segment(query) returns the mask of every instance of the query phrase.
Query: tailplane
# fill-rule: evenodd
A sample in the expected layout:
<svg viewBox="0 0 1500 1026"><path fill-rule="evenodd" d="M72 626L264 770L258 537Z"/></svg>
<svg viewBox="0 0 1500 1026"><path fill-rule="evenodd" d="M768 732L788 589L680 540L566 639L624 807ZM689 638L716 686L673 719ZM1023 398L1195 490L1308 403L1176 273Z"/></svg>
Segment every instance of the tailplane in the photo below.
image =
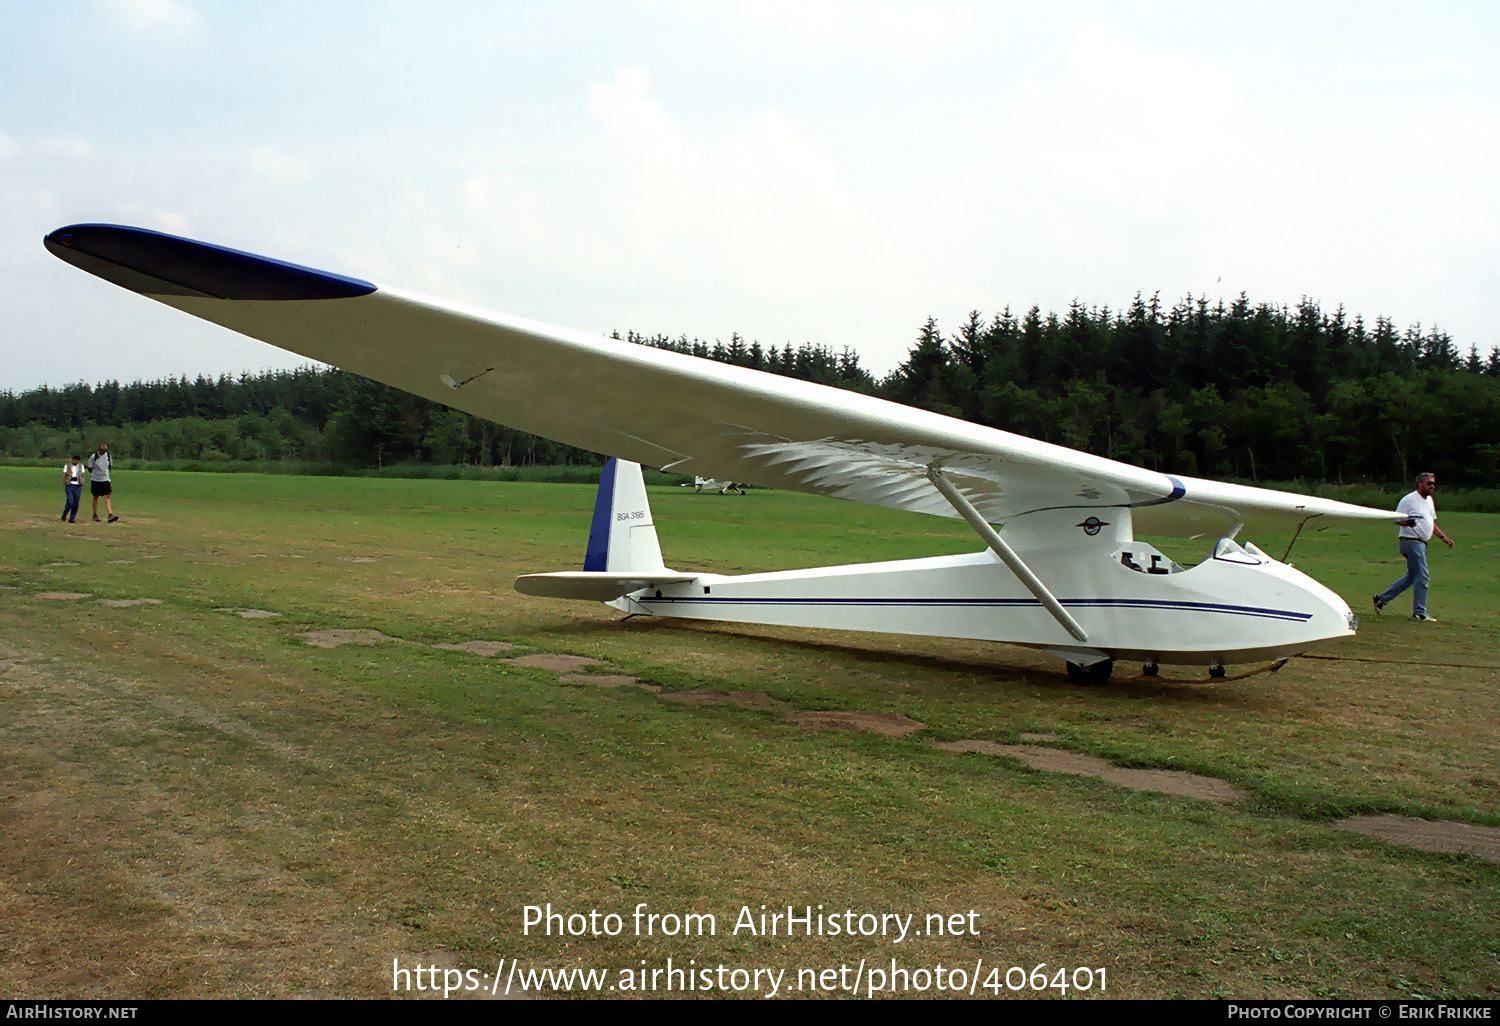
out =
<svg viewBox="0 0 1500 1026"><path fill-rule="evenodd" d="M527 575L517 579L515 589L529 595L610 601L650 585L687 583L698 575L677 573L664 565L639 464L611 459L602 472L582 571Z"/></svg>

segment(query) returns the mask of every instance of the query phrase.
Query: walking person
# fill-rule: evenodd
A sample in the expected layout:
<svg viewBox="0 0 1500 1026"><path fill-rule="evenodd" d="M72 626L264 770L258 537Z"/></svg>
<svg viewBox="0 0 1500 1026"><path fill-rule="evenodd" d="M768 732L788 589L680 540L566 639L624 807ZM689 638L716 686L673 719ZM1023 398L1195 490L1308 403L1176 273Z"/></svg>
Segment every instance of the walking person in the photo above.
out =
<svg viewBox="0 0 1500 1026"><path fill-rule="evenodd" d="M70 523L75 522L81 499L81 491L84 468L80 456L75 454L63 468L63 480L65 488L65 504L61 519Z"/></svg>
<svg viewBox="0 0 1500 1026"><path fill-rule="evenodd" d="M106 445L101 443L96 453L89 458L87 466L90 473L93 519L97 523L100 519L98 512L99 497L104 497L106 512L109 524L115 522L120 518L112 512L110 469L112 464Z"/></svg>
<svg viewBox="0 0 1500 1026"><path fill-rule="evenodd" d="M1372 599L1377 613L1409 586L1413 589L1413 621L1436 622L1425 610L1430 578L1427 562L1427 543L1435 535L1451 549L1455 543L1438 528L1432 494L1436 487L1435 475L1423 472L1416 477L1417 488L1402 499L1395 512L1406 515L1407 519L1399 521L1398 548L1407 565L1407 574Z"/></svg>

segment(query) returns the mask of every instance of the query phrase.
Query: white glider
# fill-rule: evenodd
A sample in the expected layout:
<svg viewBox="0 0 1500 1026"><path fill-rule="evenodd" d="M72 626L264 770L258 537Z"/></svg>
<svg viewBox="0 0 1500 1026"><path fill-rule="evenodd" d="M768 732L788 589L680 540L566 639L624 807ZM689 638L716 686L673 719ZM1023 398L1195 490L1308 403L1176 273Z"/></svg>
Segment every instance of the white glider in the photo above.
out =
<svg viewBox="0 0 1500 1026"><path fill-rule="evenodd" d="M859 394L449 303L364 281L142 229L110 225L74 225L48 234L45 246L62 260L157 301L286 349L506 425L619 458L605 468L584 571L524 576L516 584L523 593L601 600L633 613L991 640L1043 648L1065 659L1075 677L1106 680L1114 659L1210 666L1289 656L1354 632L1358 622L1342 599L1318 582L1235 538L1240 530L1290 530L1317 516L1394 521L1394 513L1313 497L1167 475ZM976 554L729 577L673 571L664 567L640 474L633 464L964 519L987 546ZM1208 559L1186 570L1135 536L1136 532L1217 537Z"/></svg>

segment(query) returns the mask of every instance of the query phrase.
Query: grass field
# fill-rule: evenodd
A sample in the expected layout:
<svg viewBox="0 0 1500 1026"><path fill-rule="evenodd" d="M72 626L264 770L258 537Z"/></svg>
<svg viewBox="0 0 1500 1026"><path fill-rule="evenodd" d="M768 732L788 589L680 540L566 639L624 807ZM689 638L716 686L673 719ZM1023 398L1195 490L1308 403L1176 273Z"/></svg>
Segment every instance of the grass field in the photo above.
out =
<svg viewBox="0 0 1500 1026"><path fill-rule="evenodd" d="M1090 990L1046 988L1049 996L1115 997L1500 997L1500 865L1469 854L1433 854L1337 827L1345 816L1386 814L1500 827L1500 516L1442 515L1459 548L1433 551L1432 624L1411 624L1405 597L1377 618L1367 598L1401 573L1390 528L1340 525L1300 539L1292 561L1343 594L1363 620L1359 638L1274 674L1215 684L1070 685L1056 659L1024 649L941 640L620 619L604 606L522 598L510 586L517 574L580 565L593 493L580 485L136 472L119 475L117 525L58 523L62 496L55 470L0 467L0 991L9 997L390 996L396 968L440 967L404 981L441 985L447 972L604 968L607 987L644 968L784 970L780 994L800 996L798 971L854 968L963 969L981 996L1029 996L1005 987L1009 967L1094 968ZM652 501L668 565L732 573L978 549L962 524L777 492L727 498L657 487ZM1228 781L1246 797L1218 803L1029 768L1013 757L940 749L958 740L1036 744L1129 767L1187 771ZM741 909L914 914L911 936L767 936L733 929ZM902 737L796 726L787 714L827 710L899 713L926 726ZM622 916L619 936L561 936L523 927L525 905ZM503 659L546 652L595 658L594 673L633 676L662 690L599 687ZM716 916L715 935L638 936L631 913L644 902L646 913ZM702 688L766 693L776 709L684 704L662 697ZM379 630L382 644L313 648L305 631ZM478 639L514 644L498 657L434 648ZM1287 539L1251 539L1278 556ZM922 975L886 991L918 993ZM939 913L949 931L922 930Z"/></svg>

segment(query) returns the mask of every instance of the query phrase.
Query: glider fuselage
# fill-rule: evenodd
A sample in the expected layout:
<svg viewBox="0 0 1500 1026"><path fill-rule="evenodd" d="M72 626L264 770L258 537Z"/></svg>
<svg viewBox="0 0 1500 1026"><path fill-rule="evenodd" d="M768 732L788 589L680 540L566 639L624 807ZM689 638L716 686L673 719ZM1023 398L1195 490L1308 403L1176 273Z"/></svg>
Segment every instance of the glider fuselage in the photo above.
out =
<svg viewBox="0 0 1500 1026"><path fill-rule="evenodd" d="M1090 654L1149 663L1217 665L1287 657L1354 632L1351 610L1338 596L1299 571L1236 545L1192 568L1162 575L1133 570L1100 553L1081 557L1065 550L1026 553L1027 562L1088 634L1084 642L1070 636L992 552L738 576L698 575L693 581L641 589L609 603L624 611L686 618L959 638L1010 643L1052 650L1075 663Z"/></svg>
<svg viewBox="0 0 1500 1026"><path fill-rule="evenodd" d="M972 639L1047 649L1079 667L1122 658L1153 664L1211 665L1283 658L1354 632L1355 619L1343 600L1316 581L1250 545L1220 538L1202 564L1184 569L1152 545L1132 537L1132 511L1121 507L1079 520L1076 511L1052 510L1045 517L1022 518L1002 532L1015 538L1014 556L1063 610L1059 617L995 551L732 576L671 570L665 567L640 467L613 460L601 476L584 571L527 575L516 582L525 594L604 601L623 612L694 619Z"/></svg>

